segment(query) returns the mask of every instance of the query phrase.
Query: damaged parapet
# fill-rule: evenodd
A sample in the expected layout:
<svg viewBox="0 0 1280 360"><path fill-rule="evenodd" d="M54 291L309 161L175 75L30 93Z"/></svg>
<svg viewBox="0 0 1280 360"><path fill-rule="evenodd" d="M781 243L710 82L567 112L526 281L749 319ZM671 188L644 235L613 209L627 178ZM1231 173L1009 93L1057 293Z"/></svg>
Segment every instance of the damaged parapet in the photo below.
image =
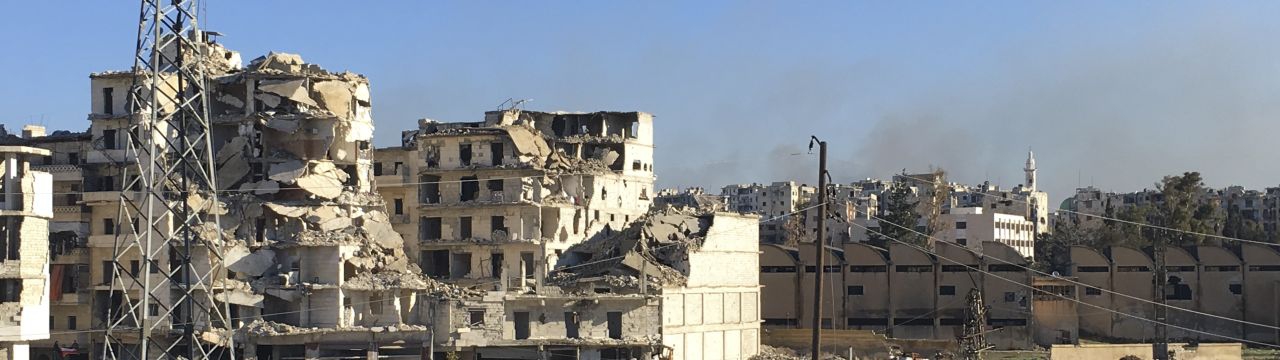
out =
<svg viewBox="0 0 1280 360"><path fill-rule="evenodd" d="M419 297L460 298L479 295L426 277L405 255L403 239L392 228L383 200L374 190L371 169L373 128L368 80L353 73L331 73L292 54L273 53L250 62L247 67L213 78L212 135L219 192L218 202L194 194L186 200L194 208L221 215L220 224L206 223L200 235L215 245L230 274L213 279L214 299L231 304L243 319L238 324L254 321L256 325L239 329L237 341L268 344L296 344L317 340L285 336L304 332L265 332L260 329L311 329L316 332L357 332L394 327L408 330L426 328L412 309Z"/></svg>
<svg viewBox="0 0 1280 360"><path fill-rule="evenodd" d="M692 187L681 190L677 189L664 189L659 191L653 202L653 208L661 209L669 206L678 207L688 207L706 211L727 211L727 197L722 195L708 194L700 187Z"/></svg>

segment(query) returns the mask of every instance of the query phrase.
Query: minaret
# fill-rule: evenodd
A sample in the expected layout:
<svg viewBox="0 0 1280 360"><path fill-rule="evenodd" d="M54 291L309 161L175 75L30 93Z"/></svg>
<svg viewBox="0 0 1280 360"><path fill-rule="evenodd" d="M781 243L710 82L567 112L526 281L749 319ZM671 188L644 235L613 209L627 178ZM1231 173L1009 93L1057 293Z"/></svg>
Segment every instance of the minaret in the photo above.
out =
<svg viewBox="0 0 1280 360"><path fill-rule="evenodd" d="M1024 169L1026 179L1025 186L1028 190L1033 192L1036 191L1036 168L1034 156L1033 152L1029 150L1028 155Z"/></svg>

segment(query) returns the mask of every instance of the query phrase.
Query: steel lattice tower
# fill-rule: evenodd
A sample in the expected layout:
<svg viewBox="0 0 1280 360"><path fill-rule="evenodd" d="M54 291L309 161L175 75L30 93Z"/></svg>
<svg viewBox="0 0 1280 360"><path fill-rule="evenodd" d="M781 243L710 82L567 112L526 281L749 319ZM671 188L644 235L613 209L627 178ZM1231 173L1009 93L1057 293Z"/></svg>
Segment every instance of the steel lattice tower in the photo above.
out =
<svg viewBox="0 0 1280 360"><path fill-rule="evenodd" d="M986 341L986 329L987 320L986 307L983 301L982 291L977 288L972 288L967 296L967 307L965 310L965 319L963 333L958 339L960 350L959 359L976 360L982 358L982 352L989 349L990 345Z"/></svg>
<svg viewBox="0 0 1280 360"><path fill-rule="evenodd" d="M111 298L107 307L104 359L180 359L233 358L228 306L215 300L216 278L226 273L217 247L221 240L220 223L214 207L217 201L209 118L208 89L210 75L204 61L207 39L197 26L197 0L142 0L129 103L128 136L124 159L114 160L123 175L113 258Z"/></svg>

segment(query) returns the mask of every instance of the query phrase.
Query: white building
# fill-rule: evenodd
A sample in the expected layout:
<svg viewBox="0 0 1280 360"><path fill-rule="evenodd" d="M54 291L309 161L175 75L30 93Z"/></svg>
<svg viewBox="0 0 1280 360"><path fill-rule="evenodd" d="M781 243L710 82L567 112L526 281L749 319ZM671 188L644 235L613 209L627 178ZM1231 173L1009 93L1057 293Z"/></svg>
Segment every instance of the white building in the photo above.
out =
<svg viewBox="0 0 1280 360"><path fill-rule="evenodd" d="M980 207L950 209L949 213L941 214L943 228L935 232L935 237L939 240L953 243L979 250L983 241L993 241L1005 244L1013 248L1021 255L1030 259L1034 258L1035 227L1033 222L1027 220L1021 216L987 211Z"/></svg>

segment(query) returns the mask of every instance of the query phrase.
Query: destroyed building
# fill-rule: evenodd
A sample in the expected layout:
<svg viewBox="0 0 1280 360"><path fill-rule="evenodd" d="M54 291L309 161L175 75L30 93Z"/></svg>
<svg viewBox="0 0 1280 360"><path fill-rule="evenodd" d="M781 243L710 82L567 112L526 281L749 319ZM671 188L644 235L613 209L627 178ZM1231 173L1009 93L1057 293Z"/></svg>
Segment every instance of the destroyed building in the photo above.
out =
<svg viewBox="0 0 1280 360"><path fill-rule="evenodd" d="M234 277L225 278L221 300L233 304L233 314L250 315L254 322L238 328L237 340L243 343L246 357L343 356L360 347L360 354L376 356L383 345L428 338L430 320L417 310L426 297L464 296L466 292L424 277L405 254L403 239L393 230L385 203L374 188L371 107L368 79L356 74L328 72L291 54L271 54L254 60L244 69L219 78L213 111L215 157L219 188L231 190L220 198L223 203L222 230L229 243L221 255ZM407 350L397 344L386 350L391 353L420 350L420 343ZM395 330L398 335L370 341L372 334Z"/></svg>
<svg viewBox="0 0 1280 360"><path fill-rule="evenodd" d="M682 190L676 189L664 189L659 191L653 202L653 207L657 208L661 208L669 206L678 207L688 207L712 211L728 211L727 197L722 195L708 194L702 187L691 187Z"/></svg>
<svg viewBox="0 0 1280 360"><path fill-rule="evenodd" d="M451 349L461 350L464 358L544 359L550 357L571 357L585 359L747 359L759 351L759 281L755 275L759 249L756 216L663 209L648 213L623 229L569 247L543 286L490 292L481 299L449 300L445 319L453 330Z"/></svg>
<svg viewBox="0 0 1280 360"><path fill-rule="evenodd" d="M476 294L425 278L405 254L403 241L393 229L384 202L373 187L372 122L368 80L358 74L329 72L294 55L273 53L241 66L238 54L202 38L208 62L211 134L218 194L216 200L200 192L185 201L204 216L220 215L220 223L207 222L200 229L201 239L213 245L194 254L193 262L210 269L208 278L169 278L174 283L208 288L205 306L227 307L225 318L199 319L200 338L215 345L232 344L246 358L343 356L357 343L362 356L388 344L392 354L428 347L429 319L419 318L422 300ZM154 317L163 310L186 311L162 294L146 309L137 308L137 287L120 287L121 278L162 277L178 264L169 261L169 253L157 252L152 264L143 265L137 252L121 254L119 264L112 260L118 236L135 236L139 218L118 219L122 191L127 195L140 189L129 187L128 168L137 161L128 150L131 123L146 121L127 99L136 82L150 82L139 72L106 72L91 75L92 105L88 132L43 134L43 128L28 127L26 143L54 151L35 163L56 173L50 185L60 190L48 215L56 221L49 231L58 240L43 249L53 249L58 280L47 292L60 310L53 316L32 317L33 321L49 319L58 335L40 343L39 354L55 357L101 354L108 317L135 310ZM416 340L409 350L388 336L385 343L367 341L370 334L393 331Z"/></svg>
<svg viewBox="0 0 1280 360"><path fill-rule="evenodd" d="M86 132L52 132L31 125L20 140L42 154L30 162L54 174L43 193L54 193L45 219L52 237L53 283L41 290L59 311L33 319L49 319L53 337L36 343L39 356L88 358L138 343L134 326L144 319L188 311L174 296L183 287L198 288L197 306L227 308L223 317L198 318L194 324L200 342L225 348L244 359L406 356L478 358L496 355L527 359L571 350L581 358L621 358L646 354L676 358L741 359L754 354L759 343L756 217L725 214L648 213L654 195L652 115L639 112L550 113L510 109L485 113L485 122L447 124L425 120L404 136L402 146L374 151L369 80L358 74L329 72L292 54L271 53L242 65L238 54L202 37L198 49L207 54L210 147L217 189L193 192L182 200L197 212L199 245L190 262L208 276L171 271L182 265L175 254L155 250L147 264L137 250L117 252L119 242L165 226L169 218L145 228L138 214L122 211L121 201L143 193L130 171L139 161L130 148L163 138L137 136L132 126L149 120L128 100L139 82L166 92L174 80L130 71L91 74L90 126ZM172 283L173 294L159 292L146 307L137 301L142 291L135 280ZM615 269L593 273L589 265L614 257L622 260ZM104 344L110 321L127 329ZM178 334L179 324L157 322L160 333ZM725 277L719 272L737 267L741 276Z"/></svg>
<svg viewBox="0 0 1280 360"><path fill-rule="evenodd" d="M381 149L374 169L382 196L389 200L397 230L411 240L406 248L428 276L463 285L485 285L489 288L536 286L566 248L587 239L615 232L647 211L654 191L652 115L641 112L597 112L585 113L539 112L512 109L487 112L483 122L444 123L422 119L417 130L405 132L400 147Z"/></svg>
<svg viewBox="0 0 1280 360"><path fill-rule="evenodd" d="M31 165L50 155L48 150L28 146L24 141L6 133L0 133L0 235L0 335L0 357L8 359L28 359L31 353L31 346L34 341L47 339L50 335L50 320L49 222L53 217L51 196L53 180L49 173L33 169Z"/></svg>

